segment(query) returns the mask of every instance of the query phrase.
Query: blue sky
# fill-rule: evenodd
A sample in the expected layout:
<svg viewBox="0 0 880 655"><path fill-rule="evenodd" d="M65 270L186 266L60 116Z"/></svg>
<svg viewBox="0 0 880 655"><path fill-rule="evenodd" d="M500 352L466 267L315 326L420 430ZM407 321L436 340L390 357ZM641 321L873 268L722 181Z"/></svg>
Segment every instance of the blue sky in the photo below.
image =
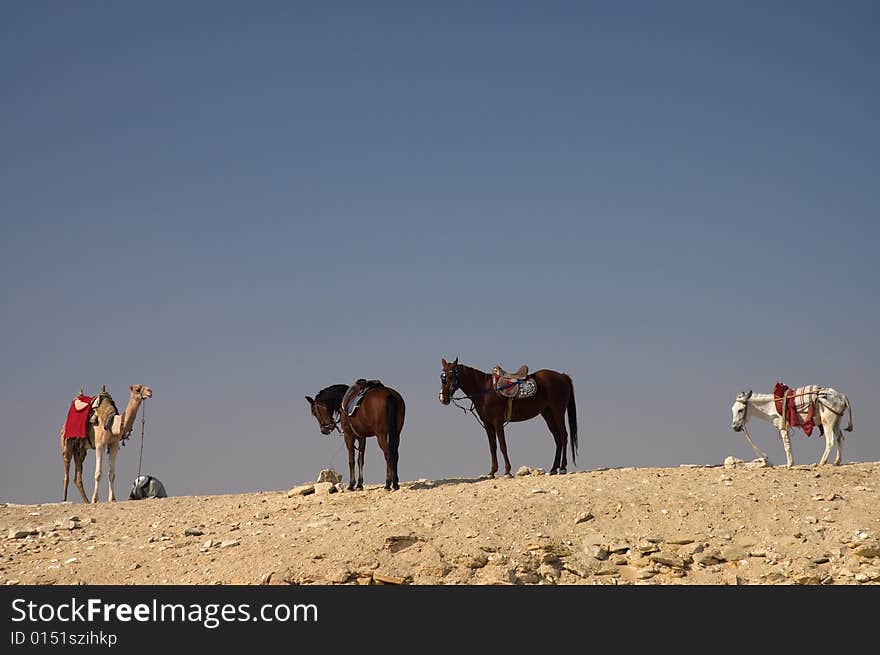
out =
<svg viewBox="0 0 880 655"><path fill-rule="evenodd" d="M172 496L280 489L314 478L324 466L346 469L340 438L321 436L303 396L361 377L379 378L402 393L409 408L400 449L400 479L478 476L489 468L487 438L470 417L437 401L441 356L487 370L496 364L564 370L574 377L580 425L579 468L720 463L725 456L752 457L744 438L730 431L730 406L737 390L771 391L773 383L834 385L853 401L855 428L844 448L845 461L880 460L878 398L878 153L880 149L880 8L871 2L673 3L614 2L486 3L188 3L5 2L0 11L0 213L4 224L2 270L2 459L0 499L21 503L59 500L62 475L57 433L75 392L105 385L122 405L130 384L149 384L143 470L160 478ZM551 466L554 442L538 418L507 427L512 465ZM140 431L119 456L116 489L124 498L136 471ZM796 464L818 461L821 443L798 432L792 441ZM767 425L754 426L751 433L776 463L784 460L781 444ZM366 453L366 483L382 482L385 464L373 439ZM91 493L94 455L86 461L86 489Z"/></svg>

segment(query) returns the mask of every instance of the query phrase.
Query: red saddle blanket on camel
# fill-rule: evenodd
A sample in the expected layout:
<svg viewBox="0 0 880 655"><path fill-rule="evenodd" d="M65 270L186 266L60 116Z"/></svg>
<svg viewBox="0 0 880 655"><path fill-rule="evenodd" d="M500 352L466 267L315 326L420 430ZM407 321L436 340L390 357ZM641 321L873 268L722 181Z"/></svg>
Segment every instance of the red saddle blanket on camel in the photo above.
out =
<svg viewBox="0 0 880 655"><path fill-rule="evenodd" d="M87 438L87 426L93 398L84 395L80 395L75 399L71 403L64 426L64 438Z"/></svg>
<svg viewBox="0 0 880 655"><path fill-rule="evenodd" d="M776 408L779 414L783 416L784 423L790 426L800 426L806 435L810 436L815 425L814 420L815 405L818 397L818 389L815 385L792 389L777 380L774 389L774 399ZM819 428L821 435L823 432L823 428L820 423Z"/></svg>

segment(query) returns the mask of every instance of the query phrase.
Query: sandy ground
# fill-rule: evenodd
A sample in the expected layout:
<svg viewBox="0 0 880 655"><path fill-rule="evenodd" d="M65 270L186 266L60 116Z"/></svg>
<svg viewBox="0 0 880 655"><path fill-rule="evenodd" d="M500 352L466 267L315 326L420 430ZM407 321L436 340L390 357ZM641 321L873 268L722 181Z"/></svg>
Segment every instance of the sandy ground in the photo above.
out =
<svg viewBox="0 0 880 655"><path fill-rule="evenodd" d="M880 583L880 462L865 462L832 466L760 467L736 461L735 466L695 466L593 470L548 477L536 469L514 478L403 481L400 491L388 492L378 485L364 491L328 493L332 483L319 484L308 496L289 489L246 494L181 497L97 504L57 503L34 505L0 504L0 584L599 584L805 584L856 585Z"/></svg>

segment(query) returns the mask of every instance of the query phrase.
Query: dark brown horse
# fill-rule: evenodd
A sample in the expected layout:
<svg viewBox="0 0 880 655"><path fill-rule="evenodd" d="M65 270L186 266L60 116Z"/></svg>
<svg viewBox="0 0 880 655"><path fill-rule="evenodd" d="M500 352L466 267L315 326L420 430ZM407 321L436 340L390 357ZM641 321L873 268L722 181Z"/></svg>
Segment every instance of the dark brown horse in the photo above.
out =
<svg viewBox="0 0 880 655"><path fill-rule="evenodd" d="M567 472L566 445L568 434L565 427L565 413L567 408L570 431L572 461L576 464L577 434L577 422L575 400L572 380L568 375L547 369L541 369L529 375L536 383L536 393L531 397L513 400L509 406L508 399L500 396L494 391L492 375L459 363L457 358L451 364L442 358L441 386L438 400L446 406L453 400L453 394L459 389L469 398L481 421L488 437L491 459L491 466L488 476L493 479L498 469L496 450L496 439L500 446L505 464L505 475L511 478L511 466L508 456L504 430L505 423L530 420L540 414L544 419L554 438L556 447L554 460L550 475Z"/></svg>
<svg viewBox="0 0 880 655"><path fill-rule="evenodd" d="M348 404L362 388L364 380L358 380L352 387L342 384L333 385L321 390L315 398L305 397L311 407L312 414L318 422L321 432L326 435L342 426L342 432L348 452L349 472L348 490L363 489L364 452L367 438L374 435L385 456L386 464L385 489L399 489L398 467L400 434L403 428L405 416L405 402L396 390L380 384L369 389L352 416L349 416ZM356 487L354 479L354 456L355 440L358 445L358 466L359 470Z"/></svg>

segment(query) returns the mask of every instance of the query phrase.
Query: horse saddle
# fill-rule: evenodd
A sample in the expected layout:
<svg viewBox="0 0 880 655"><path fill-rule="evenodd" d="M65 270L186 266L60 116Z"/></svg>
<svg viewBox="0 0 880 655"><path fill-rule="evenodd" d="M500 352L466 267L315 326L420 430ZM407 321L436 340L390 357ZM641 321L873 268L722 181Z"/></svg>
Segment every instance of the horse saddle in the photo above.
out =
<svg viewBox="0 0 880 655"><path fill-rule="evenodd" d="M505 398L525 398L534 395L536 391L536 384L533 377L528 375L528 365L523 365L513 373L505 371L499 364L493 368L492 374L493 376L493 387L497 394Z"/></svg>
<svg viewBox="0 0 880 655"><path fill-rule="evenodd" d="M372 389L379 388L384 386L379 379L373 379L369 380L361 378L355 381L354 385L349 388L342 400L342 408L349 417L353 416L359 407L363 399Z"/></svg>

